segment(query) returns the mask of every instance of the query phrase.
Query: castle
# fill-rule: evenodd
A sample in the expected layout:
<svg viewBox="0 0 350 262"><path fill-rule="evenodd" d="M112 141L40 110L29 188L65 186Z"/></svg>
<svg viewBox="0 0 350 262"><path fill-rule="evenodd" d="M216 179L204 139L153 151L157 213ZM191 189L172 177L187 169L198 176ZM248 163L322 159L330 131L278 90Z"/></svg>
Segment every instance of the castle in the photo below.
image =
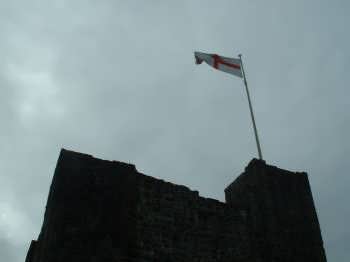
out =
<svg viewBox="0 0 350 262"><path fill-rule="evenodd" d="M295 173L268 165L262 160L253 159L238 178L225 189L225 202L199 196L198 192L181 185L177 185L139 173L133 165L115 161L100 160L88 155L62 149L57 163L48 198L43 224L38 240L32 240L25 262L193 262L326 262L326 258L319 225L308 180L307 173Z"/></svg>

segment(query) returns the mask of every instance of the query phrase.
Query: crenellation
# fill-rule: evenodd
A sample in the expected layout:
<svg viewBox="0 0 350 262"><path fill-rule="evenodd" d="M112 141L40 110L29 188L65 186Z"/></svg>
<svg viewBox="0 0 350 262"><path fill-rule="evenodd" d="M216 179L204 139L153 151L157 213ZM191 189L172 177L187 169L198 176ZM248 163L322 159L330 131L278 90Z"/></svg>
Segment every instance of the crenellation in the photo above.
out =
<svg viewBox="0 0 350 262"><path fill-rule="evenodd" d="M318 222L307 174L302 172L292 172L268 165L264 161L253 159L242 174L225 189L226 202L200 196L198 192L182 185L178 185L139 173L135 166L117 161L107 161L94 158L90 155L61 150L50 189L42 230L37 241L32 241L25 262L88 261L151 262L227 262L238 261L245 262L296 261L301 262L305 261L322 262L326 261Z"/></svg>

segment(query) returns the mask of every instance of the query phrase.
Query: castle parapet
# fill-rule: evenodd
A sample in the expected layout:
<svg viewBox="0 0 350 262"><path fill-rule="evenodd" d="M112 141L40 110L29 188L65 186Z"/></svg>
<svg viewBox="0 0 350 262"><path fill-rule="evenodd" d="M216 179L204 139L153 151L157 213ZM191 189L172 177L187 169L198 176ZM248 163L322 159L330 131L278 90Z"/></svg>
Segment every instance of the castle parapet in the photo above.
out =
<svg viewBox="0 0 350 262"><path fill-rule="evenodd" d="M254 249L264 261L326 261L320 229L307 174L304 172L292 172L268 165L263 160L253 159L248 165L243 173L225 189L225 196L227 205L234 205L238 203L248 208L249 225L251 232L251 242Z"/></svg>
<svg viewBox="0 0 350 262"><path fill-rule="evenodd" d="M37 241L32 241L25 262L75 262L79 261L158 262L272 262L326 262L320 230L309 184L306 173L295 173L267 165L264 161L253 159L243 173L225 189L226 203L200 196L198 192L181 185L176 185L138 172L134 165L113 161L100 160L88 155L66 150L62 150L57 163L48 198L43 224Z"/></svg>

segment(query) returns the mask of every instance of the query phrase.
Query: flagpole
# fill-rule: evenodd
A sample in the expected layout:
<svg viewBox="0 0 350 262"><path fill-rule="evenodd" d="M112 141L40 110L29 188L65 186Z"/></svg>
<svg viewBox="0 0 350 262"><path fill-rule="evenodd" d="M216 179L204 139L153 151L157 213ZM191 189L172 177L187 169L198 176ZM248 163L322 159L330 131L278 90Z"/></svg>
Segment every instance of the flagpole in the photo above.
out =
<svg viewBox="0 0 350 262"><path fill-rule="evenodd" d="M263 160L262 155L260 144L257 131L255 120L252 107L250 96L249 92L246 78L243 66L242 55L240 54L238 55L240 60L241 68L242 73L245 86L247 96L250 110L251 117L253 125L254 132L255 134L255 138L257 146L259 157L260 160Z"/></svg>

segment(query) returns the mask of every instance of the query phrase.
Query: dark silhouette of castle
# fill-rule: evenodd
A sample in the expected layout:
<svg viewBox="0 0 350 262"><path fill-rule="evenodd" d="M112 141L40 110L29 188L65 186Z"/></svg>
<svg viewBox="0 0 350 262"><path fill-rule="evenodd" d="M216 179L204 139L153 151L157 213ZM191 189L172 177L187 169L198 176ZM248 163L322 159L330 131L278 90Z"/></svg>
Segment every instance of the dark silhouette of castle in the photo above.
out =
<svg viewBox="0 0 350 262"><path fill-rule="evenodd" d="M63 149L60 154L51 186L42 227L38 240L33 240L27 253L26 262L195 262L233 262L237 261L256 262L326 262L321 234L307 175L306 173L295 173L267 165L264 161L253 159L239 177L225 189L226 203L199 196L197 191L192 191L184 186L177 185L139 173L134 165L113 161L98 160L89 155L68 151Z"/></svg>

